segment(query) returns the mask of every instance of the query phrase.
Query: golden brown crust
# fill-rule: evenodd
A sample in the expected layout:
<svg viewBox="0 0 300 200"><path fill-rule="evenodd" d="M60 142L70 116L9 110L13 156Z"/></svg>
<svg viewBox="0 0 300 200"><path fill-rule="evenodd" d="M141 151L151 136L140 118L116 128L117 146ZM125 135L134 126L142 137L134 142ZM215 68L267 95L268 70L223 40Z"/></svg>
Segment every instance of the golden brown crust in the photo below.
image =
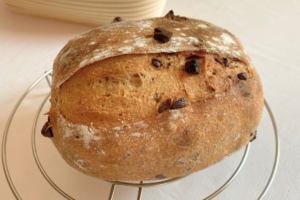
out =
<svg viewBox="0 0 300 200"><path fill-rule="evenodd" d="M243 50L242 46L236 37L226 30L204 21L195 19L181 20L172 20L164 18L154 18L135 21L128 21L106 25L87 32L69 41L67 45L63 48L55 60L53 70L53 83L54 87L58 87L80 69L88 65L103 59L120 55L129 54L168 53L187 51L200 51L210 53L218 54L223 57L237 58L248 63L250 62L248 55ZM174 33L169 43L162 43L153 38L154 28L159 27L163 28Z"/></svg>
<svg viewBox="0 0 300 200"><path fill-rule="evenodd" d="M180 26L180 33L173 32L173 36L177 37L182 33L198 39L200 46L185 41L179 45L173 44L148 43L140 47L134 47L131 52L116 53L113 49L124 48L124 41L134 46L134 39L125 34L123 43L114 37L115 43L104 42L105 35L110 32L118 34L131 28L136 35L148 33L147 26L139 32L142 22L121 22L116 24L129 23L118 27L119 31L112 25L100 29L106 33L101 35L97 29L86 34L83 40L72 40L62 51L55 61L51 103L51 108L49 113L53 136L52 140L64 159L73 167L86 174L95 177L108 180L152 180L176 177L186 175L198 171L218 162L246 145L253 137L261 117L263 105L263 93L261 83L258 75L237 39L228 32L205 22L191 19L179 21L163 18L158 18L147 20L151 22L150 27L159 26L173 31ZM109 56L102 56L99 60L95 59L86 61L86 56L90 56L89 50L80 50L82 46L93 41L101 41L98 49L105 51L111 46ZM161 113L159 109L164 102L171 100L171 104L185 97L185 107L172 110L168 108ZM197 74L186 73L185 64L189 59L198 59L201 73ZM65 61L62 55L68 57L65 51L77 52L76 57L69 56L70 61ZM247 80L242 80L237 76L242 73L247 73ZM221 42L224 46L207 45L213 42ZM153 58L163 65L158 67L153 64ZM205 32L208 26L211 32ZM189 31L183 32L187 26Z"/></svg>

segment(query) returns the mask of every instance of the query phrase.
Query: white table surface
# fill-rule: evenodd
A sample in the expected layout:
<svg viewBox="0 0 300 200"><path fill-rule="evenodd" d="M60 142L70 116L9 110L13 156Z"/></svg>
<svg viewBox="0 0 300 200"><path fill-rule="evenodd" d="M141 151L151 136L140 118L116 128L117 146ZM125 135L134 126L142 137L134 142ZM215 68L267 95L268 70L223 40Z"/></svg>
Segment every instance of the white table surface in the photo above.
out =
<svg viewBox="0 0 300 200"><path fill-rule="evenodd" d="M212 0L168 0L164 13L172 9L179 15L205 20L227 29L239 37L260 75L264 88L264 93L274 113L277 122L281 144L281 157L277 175L272 186L265 199L270 200L300 200L300 56L300 0L294 0ZM9 12L4 2L0 0L0 136L2 135L9 115L17 101L28 87L47 70L51 68L55 57L68 40L93 27L58 21L25 16ZM14 121L8 138L7 149L8 163L12 178L19 193L24 200L51 199L59 200L64 198L49 185L38 170L33 158L30 141L31 128L36 110L49 89L44 79L24 101L19 110ZM257 198L265 185L271 172L274 159L274 137L270 120L265 109L258 131L258 139L252 142L249 157L244 167L239 175L230 186L215 199L222 200L252 200ZM202 199L224 183L234 170L238 164L243 153L242 151L212 167L192 175L180 181L164 186L144 189L143 200ZM61 158L51 142L37 134L37 145L40 158L46 170L56 183L65 191L76 199L107 199L109 192L110 184L84 175L70 168ZM136 199L137 189L117 186L114 200ZM7 200L12 200L14 197L5 179L3 170L0 168L0 199ZM38 129L42 126L45 117L39 121Z"/></svg>

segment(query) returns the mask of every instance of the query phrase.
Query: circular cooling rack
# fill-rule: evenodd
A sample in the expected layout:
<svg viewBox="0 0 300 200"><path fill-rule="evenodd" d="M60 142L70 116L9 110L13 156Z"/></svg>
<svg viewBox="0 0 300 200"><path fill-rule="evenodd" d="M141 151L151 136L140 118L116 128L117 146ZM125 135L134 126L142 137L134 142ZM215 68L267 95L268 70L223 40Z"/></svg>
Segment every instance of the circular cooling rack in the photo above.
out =
<svg viewBox="0 0 300 200"><path fill-rule="evenodd" d="M52 70L47 72L29 87L17 103L13 109L6 125L3 137L2 150L2 161L5 174L8 183L16 199L20 200L22 199L14 185L10 175L9 170L7 163L7 159L6 148L7 138L12 121L16 112L20 105L27 95L27 94L31 92L34 87L44 79L46 79L51 88L51 83L50 78L52 75ZM64 197L69 200L73 200L75 199L66 193L58 186L53 182L44 169L39 159L36 147L36 131L38 119L45 104L50 97L50 93L49 93L39 107L35 117L32 129L32 137L31 139L32 149L35 161L42 174L51 186ZM279 153L280 149L279 140L276 123L274 117L270 108L266 100L264 100L264 104L267 110L272 122L274 132L275 140L275 158L273 167L268 181L265 187L258 198L258 200L262 200L266 194L270 187L274 179L277 169L279 161ZM143 183L145 182L140 181L140 183L136 183L102 180L112 184L108 200L112 200L114 193L116 185L129 186L134 187L138 187L138 192L137 199L140 200L142 199L142 191L144 187L158 186L170 183L181 179L185 177L184 176L161 181ZM203 200L209 200L214 198L226 188L237 176L241 170L246 161L250 148L250 143L248 143L245 148L243 156L237 168L228 180L219 188L213 193Z"/></svg>

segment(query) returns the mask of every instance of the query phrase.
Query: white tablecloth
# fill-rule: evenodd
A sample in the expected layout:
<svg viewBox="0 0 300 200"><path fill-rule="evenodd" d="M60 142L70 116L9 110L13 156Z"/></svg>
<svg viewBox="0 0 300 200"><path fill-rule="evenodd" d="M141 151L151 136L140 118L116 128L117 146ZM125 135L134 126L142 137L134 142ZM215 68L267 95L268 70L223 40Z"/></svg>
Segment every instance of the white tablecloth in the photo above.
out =
<svg viewBox="0 0 300 200"><path fill-rule="evenodd" d="M227 29L239 37L260 75L263 83L265 96L273 110L278 126L281 143L281 157L277 175L265 199L270 200L300 200L300 111L300 1L294 0L255 0L251 1L225 0L203 1L191 0L168 0L164 14L171 9L179 15L206 20ZM8 11L3 1L0 1L0 81L1 86L0 95L0 136L2 134L9 115L17 101L28 87L47 70L51 68L55 57L68 40L79 34L93 28L87 26L14 14ZM32 124L37 108L50 90L44 79L30 94L21 105L12 124L7 144L8 163L12 178L19 193L26 200L49 200L65 199L49 185L41 174L36 165L31 150L30 138ZM227 189L214 199L222 200L252 200L257 198L263 189L270 175L274 159L275 149L274 137L270 119L265 109L258 131L258 139L251 144L250 154L244 167L239 175ZM202 199L219 187L227 180L237 166L243 153L242 151L214 166L174 183L160 187L148 188L144 189L143 200ZM111 184L84 175L72 169L63 161L50 141L42 137L38 131L37 140L38 152L43 165L55 183L71 196L77 199L107 199ZM137 189L117 186L114 199L119 200L136 199ZM0 199L9 200L15 199L1 169L0 174ZM47 118L43 117L38 124L38 130ZM47 110L48 103L43 112Z"/></svg>

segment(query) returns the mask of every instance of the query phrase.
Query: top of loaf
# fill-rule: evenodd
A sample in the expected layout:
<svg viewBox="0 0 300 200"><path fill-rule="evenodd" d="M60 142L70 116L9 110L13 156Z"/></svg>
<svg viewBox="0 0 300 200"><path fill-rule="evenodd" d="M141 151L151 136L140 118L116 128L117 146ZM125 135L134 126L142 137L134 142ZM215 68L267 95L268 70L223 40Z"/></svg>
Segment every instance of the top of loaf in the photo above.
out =
<svg viewBox="0 0 300 200"><path fill-rule="evenodd" d="M244 50L238 39L228 31L205 21L182 17L184 18L177 17L176 20L164 17L160 18L154 18L135 21L129 21L114 23L88 31L69 41L60 52L54 61L53 74L53 87L57 88L62 84L80 69L86 66L107 58L127 54L170 53L188 51L200 51L215 54L226 57L238 59L249 65L250 59ZM174 33L169 42L163 43L153 38L155 28L160 27Z"/></svg>

